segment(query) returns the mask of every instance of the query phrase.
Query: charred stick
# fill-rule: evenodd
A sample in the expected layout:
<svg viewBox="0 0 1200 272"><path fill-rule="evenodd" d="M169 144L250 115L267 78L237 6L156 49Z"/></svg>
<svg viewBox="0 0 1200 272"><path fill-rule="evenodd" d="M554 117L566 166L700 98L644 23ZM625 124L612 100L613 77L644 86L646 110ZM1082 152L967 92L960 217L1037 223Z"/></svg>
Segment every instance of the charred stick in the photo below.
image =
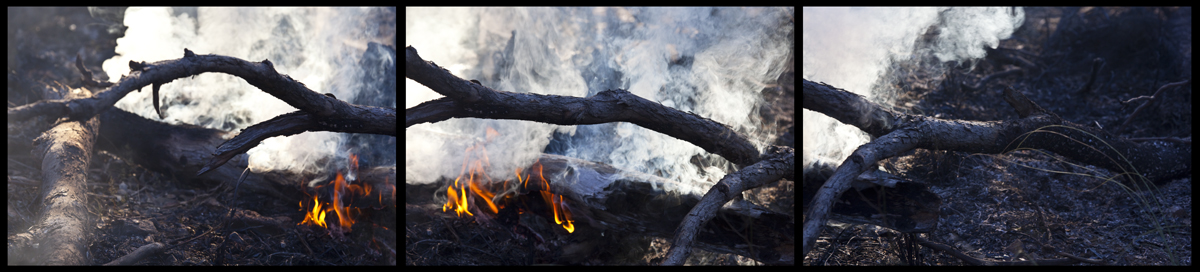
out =
<svg viewBox="0 0 1200 272"><path fill-rule="evenodd" d="M164 250L165 245L159 242L155 242L140 247L128 254L108 263L104 264L104 266L120 266L133 265L150 256L156 255Z"/></svg>
<svg viewBox="0 0 1200 272"><path fill-rule="evenodd" d="M1149 101L1145 102L1140 106L1132 113L1126 119L1114 132L1119 132L1131 123L1132 119L1142 112L1145 109L1152 105L1158 100L1162 97L1162 93L1167 90L1175 87L1182 86L1190 83L1190 79L1184 81L1166 84L1156 91L1154 95L1150 97Z"/></svg>
<svg viewBox="0 0 1200 272"><path fill-rule="evenodd" d="M1022 70L1021 68L1016 68L992 74L985 77L975 84L973 85L967 85L965 82L961 83L962 87L970 91L977 91L981 89L987 82L996 78L1013 74Z"/></svg>
<svg viewBox="0 0 1200 272"><path fill-rule="evenodd" d="M114 83L106 82L98 82L94 80L91 72L84 66L83 62L82 55L77 53L76 68L79 70L83 77L83 85L87 87L93 87L106 88L111 87Z"/></svg>
<svg viewBox="0 0 1200 272"><path fill-rule="evenodd" d="M1092 87L1095 82L1098 75L1098 71L1105 65L1105 61L1101 58L1095 58L1093 61L1092 68L1089 81L1079 90L1076 92L1081 94L1085 94L1089 93L1092 89Z"/></svg>

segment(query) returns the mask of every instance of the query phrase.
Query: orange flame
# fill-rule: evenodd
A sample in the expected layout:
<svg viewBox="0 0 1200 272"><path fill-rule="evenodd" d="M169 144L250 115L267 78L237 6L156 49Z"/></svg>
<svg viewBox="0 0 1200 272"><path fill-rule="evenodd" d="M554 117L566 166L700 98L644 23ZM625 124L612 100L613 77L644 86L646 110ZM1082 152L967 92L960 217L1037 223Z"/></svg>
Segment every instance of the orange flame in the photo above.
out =
<svg viewBox="0 0 1200 272"><path fill-rule="evenodd" d="M337 216L336 227L345 232L349 232L356 222L355 218L361 214L360 209L351 207L350 202L358 196L369 196L373 191L371 187L365 184L355 184L346 178L354 179L358 166L358 155L350 154L350 171L348 175L344 175L340 170L331 184L317 186L317 190L327 186L332 186L332 203L320 201L318 196L313 196L313 205L310 211L304 206L304 201L300 202L301 211L306 211L304 220L296 225L307 224L317 226L328 229L332 227L330 223L326 222L326 214L332 214ZM378 196L379 204L383 204L382 193ZM395 193L393 188L393 200Z"/></svg>
<svg viewBox="0 0 1200 272"><path fill-rule="evenodd" d="M573 220L571 220L571 213L566 208L561 195L557 195L550 192L550 186L548 181L544 177L543 172L544 168L539 162L534 165L538 170L538 173L543 185L544 190L539 191L547 205L551 206L556 224L560 225L570 233L574 232ZM555 196L559 197L556 202Z"/></svg>
<svg viewBox="0 0 1200 272"><path fill-rule="evenodd" d="M447 201L443 206L443 211L453 210L459 218L464 214L475 216L470 210L471 203L476 203L478 198L483 200L478 209L487 208L491 215L498 214L504 207L503 202L499 204L495 202L498 198L494 192L488 189L487 185L494 184L485 173L490 164L485 147L480 143L466 149L460 174L451 185L447 187ZM551 193L549 183L543 176L543 166L539 163L535 163L531 168L536 170L542 182L539 192L553 212L555 222L560 225L570 233L574 231L573 221L562 196ZM515 169L515 173L519 182L527 191L533 174L522 175L520 169ZM500 134L490 127L486 131L486 137L488 142ZM509 180L505 180L500 188L508 188ZM501 199L508 200L510 196L505 196Z"/></svg>
<svg viewBox="0 0 1200 272"><path fill-rule="evenodd" d="M458 185L458 179L456 179L454 185L450 186L447 191L448 201L443 207L443 211L446 211L447 208L453 208L456 213L460 216L464 213L473 216L467 208L467 196L465 192L465 188ZM460 193L456 193L455 187L460 188L458 189L464 191Z"/></svg>

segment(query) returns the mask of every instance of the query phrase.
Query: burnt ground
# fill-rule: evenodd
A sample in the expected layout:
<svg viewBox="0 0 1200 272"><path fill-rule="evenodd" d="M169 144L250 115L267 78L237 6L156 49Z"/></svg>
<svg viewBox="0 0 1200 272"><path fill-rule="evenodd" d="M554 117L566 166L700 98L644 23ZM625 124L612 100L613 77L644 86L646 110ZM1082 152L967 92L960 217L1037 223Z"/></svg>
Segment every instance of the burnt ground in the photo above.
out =
<svg viewBox="0 0 1200 272"><path fill-rule="evenodd" d="M394 214L381 225L393 226L390 232L366 224L355 224L355 231L345 235L337 235L319 227L296 224L303 220L304 214L295 201L264 197L243 192L236 199L228 186L204 186L183 178L152 171L106 151L93 152L87 178L88 194L86 205L95 220L87 250L92 264L104 264L129 253L141 246L155 242L165 243L170 249L139 262L144 265L395 265L394 222ZM102 81L108 78L100 69L102 61L113 56L117 38L123 36L124 26L92 17L86 7L54 7L50 8L8 8L8 107L24 105L41 99L48 92L81 87L81 75L74 67L76 54L83 56L85 65ZM31 156L32 139L48 129L53 121L40 118L8 124L7 202L8 212L8 236L25 231L36 221L42 208L36 201L41 189L40 164ZM38 256L24 256L17 260L10 251L10 265L35 262ZM392 240L382 244L373 239ZM394 152L389 155L394 164Z"/></svg>
<svg viewBox="0 0 1200 272"><path fill-rule="evenodd" d="M658 265L665 256L670 244L668 238L651 237L634 233L624 234L610 233L606 235L568 233L545 217L528 213L520 215L514 224L481 223L472 218L461 218L440 209L445 202L445 187L454 180L443 179L428 185L406 184L406 248L406 265L529 265L546 264L569 265ZM775 82L768 83L762 90L765 105L759 109L759 117L763 118L764 129L772 132L772 144L794 147L794 69L789 69ZM794 215L794 197L776 197L781 196L794 196L794 181L783 180L746 192L747 200L772 210ZM714 253L695 248L693 254L686 260L686 265L752 265L757 262L736 255ZM439 189L441 199L432 198Z"/></svg>
<svg viewBox="0 0 1200 272"><path fill-rule="evenodd" d="M1013 120L1019 116L1000 96L1004 86L1012 86L1046 109L1071 122L1100 128L1127 138L1171 137L1191 143L1191 84L1163 91L1159 101L1135 117L1128 127L1120 126L1144 101L1134 98L1153 95L1162 85L1191 79L1191 8L1026 8L1025 24L1010 39L1001 41L1000 49L989 51L988 57L973 65L943 65L928 58L894 63L892 80L879 83L900 91L896 105L903 111L949 119L982 120ZM949 246L970 256L1006 261L1030 257L1046 259L1063 258L1036 243L1041 243L1073 255L1100 260L1113 265L1192 265L1192 227L1191 176L1181 177L1158 186L1157 190L1128 190L1110 179L1118 173L1088 165L1078 165L1057 155L1028 150L994 154L918 150L881 162L885 169L926 184L943 199L938 229L919 236ZM904 235L869 225L842 224L827 228L805 260L805 265L964 265L962 261L940 251L919 246L916 259L905 259ZM1096 58L1102 59L1093 88L1086 90ZM973 89L981 79L1014 68L1019 72L995 77ZM1023 248L1024 256L1012 253Z"/></svg>

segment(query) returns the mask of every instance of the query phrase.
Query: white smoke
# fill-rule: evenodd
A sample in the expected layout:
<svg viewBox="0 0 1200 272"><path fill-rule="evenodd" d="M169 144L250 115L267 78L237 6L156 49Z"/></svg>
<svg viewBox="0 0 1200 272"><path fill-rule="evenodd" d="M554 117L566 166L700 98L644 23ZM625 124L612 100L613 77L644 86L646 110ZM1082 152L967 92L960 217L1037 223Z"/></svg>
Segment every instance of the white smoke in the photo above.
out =
<svg viewBox="0 0 1200 272"><path fill-rule="evenodd" d="M424 59L434 61L460 77L482 80L486 86L505 91L586 97L608 89L625 89L639 96L684 111L689 111L728 125L748 136L762 149L764 132L758 130L757 109L762 102L759 91L783 72L794 45L790 21L795 9L786 8L558 8L444 9L406 8L406 44L414 46ZM406 129L406 182L433 182L439 177L453 177L460 174L463 150L477 139L481 140L488 125L496 129L505 137L487 144L494 179L511 178L514 169L528 167L538 154L546 150L581 159L606 163L706 188L726 173L714 166L704 170L690 162L695 155L711 155L689 143L628 123L618 123L578 126L558 126L526 121L470 119L417 125ZM441 96L410 80L406 84L406 108ZM516 33L511 58L503 57L514 29Z"/></svg>
<svg viewBox="0 0 1200 272"><path fill-rule="evenodd" d="M1007 38L1023 23L1024 15L1022 8L816 8L804 7L803 12L803 78L826 83L861 95L883 105L891 105L881 87L874 85L886 72L890 59L910 59L917 38L935 24L940 33L928 50L942 62L968 61L985 57L983 46L996 47L1001 39ZM858 147L869 140L869 136L858 129L841 123L820 113L803 110L803 138L804 166L821 160L838 165Z"/></svg>
<svg viewBox="0 0 1200 272"><path fill-rule="evenodd" d="M370 41L394 46L395 28L380 27L379 16L390 16L394 22L394 11L380 8L151 8L131 7L125 12L125 25L129 27L124 37L117 40L116 56L104 62L103 68L113 82L129 72L128 61L156 61L182 58L185 47L198 54L214 54L235 57L250 61L269 59L280 73L287 74L317 92L334 94L338 98L348 101L365 88L361 80L363 72L359 62ZM244 79L222 73L206 73L194 77L175 80L161 87L160 102L168 123L184 123L231 131L235 131L297 109L248 84ZM345 156L345 150L339 150L344 134L325 132L308 132L292 136L269 138L248 152L254 170L288 170L313 169L316 159L333 156ZM123 98L116 106L153 120L160 120L152 106L150 86Z"/></svg>

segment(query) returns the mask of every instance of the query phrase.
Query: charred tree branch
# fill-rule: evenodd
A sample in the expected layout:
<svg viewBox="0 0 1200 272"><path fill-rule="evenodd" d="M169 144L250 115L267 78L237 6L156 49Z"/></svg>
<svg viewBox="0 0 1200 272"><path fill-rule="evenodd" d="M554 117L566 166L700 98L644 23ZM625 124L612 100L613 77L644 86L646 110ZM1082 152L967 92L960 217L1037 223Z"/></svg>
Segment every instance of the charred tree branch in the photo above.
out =
<svg viewBox="0 0 1200 272"><path fill-rule="evenodd" d="M165 245L159 242L155 242L140 247L128 254L108 263L104 264L104 266L134 265L144 259L161 253L165 247Z"/></svg>
<svg viewBox="0 0 1200 272"><path fill-rule="evenodd" d="M662 265L682 265L691 252L692 242L703 225L716 216L721 206L732 200L746 190L759 187L786 178L793 179L794 167L794 150L786 147L779 148L773 147L767 158L753 165L726 176L709 190L697 205L693 207L676 230L671 247ZM794 260L794 256L776 255L772 262L788 262ZM788 247L795 248L793 244Z"/></svg>
<svg viewBox="0 0 1200 272"><path fill-rule="evenodd" d="M149 85L159 85L166 84L174 80L209 72L219 72L241 77L250 84L301 110L323 118L335 116L352 116L360 112L364 106L353 105L324 95L311 90L302 83L276 71L270 61L252 62L232 57L216 55L197 55L186 49L184 58L148 63L131 62L131 72L112 87L93 96L83 99L41 101L36 103L15 108L9 110L10 120L23 120L35 116L26 113L27 108L49 106L61 111L45 114L53 119L66 116L74 120L86 119L112 107L115 103L130 92L141 89ZM388 135L394 135L394 130Z"/></svg>
<svg viewBox="0 0 1200 272"><path fill-rule="evenodd" d="M1117 127L1115 131L1120 131L1130 124L1132 120L1146 108L1153 105L1162 95L1166 90L1176 87L1185 85L1190 83L1190 79L1179 82L1170 83L1163 86L1158 90L1156 91L1154 95L1150 97L1148 101L1137 107L1133 113L1131 113L1121 125Z"/></svg>
<svg viewBox="0 0 1200 272"><path fill-rule="evenodd" d="M217 153L218 146L231 132L188 125L172 125L147 119L120 109L112 109L98 115L101 122L98 149L106 150L131 162L163 174L175 176L203 187L234 186L233 182L237 181L248 166L248 156L240 153L230 157L227 163L216 166L200 176L193 176L199 169L212 166L204 162L212 154ZM285 173L272 171L248 175L240 186L241 195L248 193L292 202L303 200L298 180L312 180L311 173ZM386 192L388 187L394 188L395 167L364 169L359 173L359 179L384 192L385 196L394 192ZM241 134L253 134L258 133L248 129ZM391 175L377 175L389 172Z"/></svg>
<svg viewBox="0 0 1200 272"><path fill-rule="evenodd" d="M562 125L598 124L612 122L629 122L692 143L712 153L720 155L740 166L748 166L758 161L758 151L747 139L723 124L688 112L683 112L642 98L623 90L608 90L587 98L507 92L494 90L455 76L432 62L421 59L414 47L406 47L406 76L448 97L427 102L406 110L406 127L421 123L468 117L481 118L527 120Z"/></svg>
<svg viewBox="0 0 1200 272"><path fill-rule="evenodd" d="M304 112L310 117L303 119L275 118L276 122L300 122L287 126L292 129L303 129L309 131L328 131L377 134L396 136L396 114L394 108L354 105L313 91L289 76L276 71L270 61L252 62L232 57L216 55L198 55L185 48L183 58L150 63L130 62L131 73L109 89L87 98L41 101L31 104L9 109L9 121L22 120L41 115L57 118L65 116L73 120L85 120L109 109L129 92L151 85L156 95L159 87L174 80L209 72L226 73L243 78L250 84ZM238 143L221 149L231 152L248 149L259 142L251 139L239 139L235 138ZM268 124L260 127L265 131L261 134L247 135L248 138L260 137L264 135L292 135L287 131L269 131L278 124ZM223 164L225 160L214 159L210 164L214 166ZM228 154L222 153L216 157L230 157L241 153ZM155 94L154 101L159 100Z"/></svg>

